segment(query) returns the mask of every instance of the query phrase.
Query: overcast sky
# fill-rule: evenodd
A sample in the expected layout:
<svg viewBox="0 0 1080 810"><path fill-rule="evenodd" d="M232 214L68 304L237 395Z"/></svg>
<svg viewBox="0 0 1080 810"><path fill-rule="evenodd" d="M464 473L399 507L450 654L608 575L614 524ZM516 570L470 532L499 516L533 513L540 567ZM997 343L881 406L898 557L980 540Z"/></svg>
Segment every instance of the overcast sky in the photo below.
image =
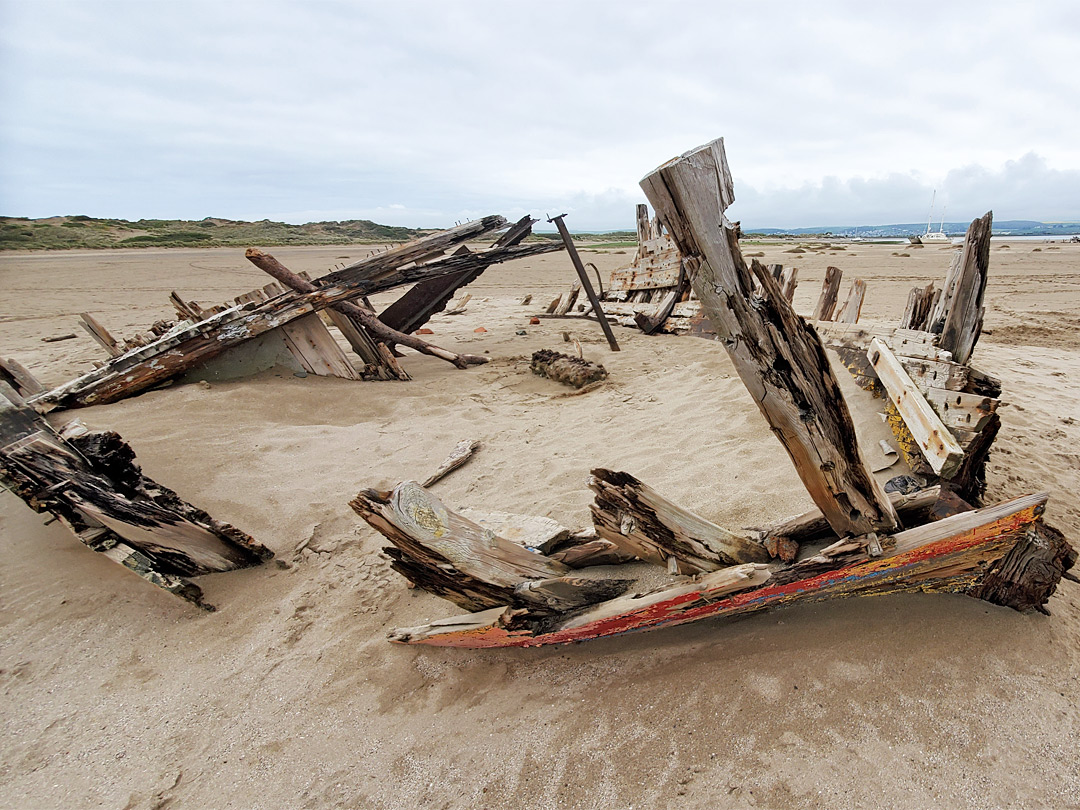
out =
<svg viewBox="0 0 1080 810"><path fill-rule="evenodd" d="M993 208L996 219L1080 220L1080 15L1075 2L976 2L556 2L245 2L0 0L0 214L38 217L76 213L104 217L273 219L294 222L358 217L403 226L444 226L483 214L566 213L572 229L631 228L641 177L668 158L723 135L737 191L731 217L760 228L925 221L933 189L949 220L966 220Z"/></svg>

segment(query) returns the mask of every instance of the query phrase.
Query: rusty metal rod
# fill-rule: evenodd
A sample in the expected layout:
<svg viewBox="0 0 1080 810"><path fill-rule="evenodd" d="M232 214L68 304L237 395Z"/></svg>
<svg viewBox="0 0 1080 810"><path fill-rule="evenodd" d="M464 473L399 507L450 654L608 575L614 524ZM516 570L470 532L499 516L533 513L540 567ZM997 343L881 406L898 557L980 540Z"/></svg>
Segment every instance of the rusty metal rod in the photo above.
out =
<svg viewBox="0 0 1080 810"><path fill-rule="evenodd" d="M566 215L562 214L551 218L547 221L555 223L563 240L582 285L590 302L612 351L619 352L620 348L612 331L609 323L597 297L563 220Z"/></svg>

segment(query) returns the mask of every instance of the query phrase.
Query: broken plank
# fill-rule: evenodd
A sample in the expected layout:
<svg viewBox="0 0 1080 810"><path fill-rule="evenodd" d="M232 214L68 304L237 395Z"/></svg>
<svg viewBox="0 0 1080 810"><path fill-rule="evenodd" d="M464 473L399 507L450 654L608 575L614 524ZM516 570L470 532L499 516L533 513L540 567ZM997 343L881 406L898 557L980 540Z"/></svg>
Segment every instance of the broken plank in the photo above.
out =
<svg viewBox="0 0 1080 810"><path fill-rule="evenodd" d="M864 299L866 290L866 283L861 279L855 279L852 283L849 293L839 313L836 318L836 322L851 323L857 323L860 314Z"/></svg>
<svg viewBox="0 0 1080 810"><path fill-rule="evenodd" d="M590 508L598 535L613 543L626 553L665 567L673 559L677 562L679 573L697 573L739 563L764 562L770 557L762 545L748 538L729 531L675 504L630 474L598 468L591 471L588 484L596 496Z"/></svg>
<svg viewBox="0 0 1080 810"><path fill-rule="evenodd" d="M959 468L964 456L964 452L892 351L881 341L875 338L871 343L868 356L875 372L885 388L890 400L902 417L926 460L937 475L945 479L950 478Z"/></svg>
<svg viewBox="0 0 1080 810"><path fill-rule="evenodd" d="M989 212L982 217L973 221L968 229L959 263L959 273L955 286L955 291L949 303L938 345L951 352L956 363L965 363L969 361L982 329L984 310L983 300L987 281L993 214Z"/></svg>
<svg viewBox="0 0 1080 810"><path fill-rule="evenodd" d="M43 385L24 367L12 358L0 358L0 381L7 383L22 397L26 398L40 393L45 390Z"/></svg>
<svg viewBox="0 0 1080 810"><path fill-rule="evenodd" d="M110 356L115 357L124 353L124 351L108 330L102 325L88 312L82 312L80 316L81 325L99 345L106 349Z"/></svg>
<svg viewBox="0 0 1080 810"><path fill-rule="evenodd" d="M993 398L935 387L928 387L925 395L928 402L932 405L944 424L951 429L958 428L980 431L997 409L999 401Z"/></svg>
<svg viewBox="0 0 1080 810"><path fill-rule="evenodd" d="M813 320L832 321L842 277L842 269L832 266L827 266L821 292L813 314Z"/></svg>
<svg viewBox="0 0 1080 810"><path fill-rule="evenodd" d="M453 471L465 464L480 445L480 440L461 440L453 449L449 455L429 477L421 485L426 488L431 486Z"/></svg>

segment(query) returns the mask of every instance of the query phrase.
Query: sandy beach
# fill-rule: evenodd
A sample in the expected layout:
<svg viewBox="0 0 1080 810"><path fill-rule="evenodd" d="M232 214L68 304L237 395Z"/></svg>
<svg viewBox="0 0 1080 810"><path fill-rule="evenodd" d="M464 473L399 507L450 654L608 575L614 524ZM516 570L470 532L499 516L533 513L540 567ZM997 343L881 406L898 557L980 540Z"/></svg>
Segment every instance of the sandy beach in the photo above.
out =
<svg viewBox="0 0 1080 810"><path fill-rule="evenodd" d="M216 613L204 613L140 580L0 492L0 685L0 806L147 808L631 808L1080 808L1080 586L1064 580L1043 614L1026 615L960 596L902 595L844 600L561 647L482 651L402 647L386 642L386 631L461 612L448 602L407 587L379 551L386 542L346 505L359 489L426 477L461 438L483 444L471 462L433 487L446 504L549 516L573 528L590 524L585 478L593 466L628 471L689 509L730 529L771 523L813 505L718 342L615 329L623 350L612 354L595 322L528 319L575 279L567 256L559 253L493 267L471 286L466 313L432 318L432 342L493 359L467 371L405 349L411 382L353 382L273 370L235 382L175 385L113 404L49 415L55 426L78 416L93 429L117 431L132 445L146 474L273 549L278 559L263 567L199 579ZM1080 530L1080 244L993 241L985 329L972 362L1003 380L1003 425L989 464L987 502L1044 490L1051 494L1046 518L1077 545ZM78 325L78 313L88 311L118 336L174 316L167 295L218 304L270 280L231 249L10 253L0 256L0 350L52 386L87 371L105 354ZM911 287L943 279L953 247L848 243L831 250L747 241L743 254L800 268L795 310L811 312L828 264L868 283L862 321L897 322ZM607 384L580 397L529 372L528 356L539 348L565 349L564 331L611 372ZM266 248L292 269L317 275L366 255L370 247ZM867 453L888 435L875 402L840 373ZM605 276L633 256L628 249L585 252ZM74 332L78 338L49 344L41 339Z"/></svg>

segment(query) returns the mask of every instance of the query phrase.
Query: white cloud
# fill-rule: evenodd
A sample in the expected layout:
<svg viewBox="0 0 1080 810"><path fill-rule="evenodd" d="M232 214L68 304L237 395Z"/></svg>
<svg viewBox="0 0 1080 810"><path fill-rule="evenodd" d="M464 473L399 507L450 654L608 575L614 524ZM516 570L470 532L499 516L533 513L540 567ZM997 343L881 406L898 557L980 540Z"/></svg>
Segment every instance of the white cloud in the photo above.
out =
<svg viewBox="0 0 1080 810"><path fill-rule="evenodd" d="M962 207L999 208L1021 218L1077 218L1065 189L1080 166L1080 108L1069 101L1080 91L1080 26L1067 1L1016 10L976 2L904 4L903 11L862 3L703 3L548 2L543 8L494 2L299 3L283 2L0 2L0 88L6 107L0 126L0 210L33 216L79 212L108 216L269 217L276 212L384 212L391 224L448 224L467 211L569 211L575 228L629 227L640 177L664 160L719 135L725 136L736 180L740 214L746 222L810 225L855 217L863 222L918 220L935 186Z"/></svg>

